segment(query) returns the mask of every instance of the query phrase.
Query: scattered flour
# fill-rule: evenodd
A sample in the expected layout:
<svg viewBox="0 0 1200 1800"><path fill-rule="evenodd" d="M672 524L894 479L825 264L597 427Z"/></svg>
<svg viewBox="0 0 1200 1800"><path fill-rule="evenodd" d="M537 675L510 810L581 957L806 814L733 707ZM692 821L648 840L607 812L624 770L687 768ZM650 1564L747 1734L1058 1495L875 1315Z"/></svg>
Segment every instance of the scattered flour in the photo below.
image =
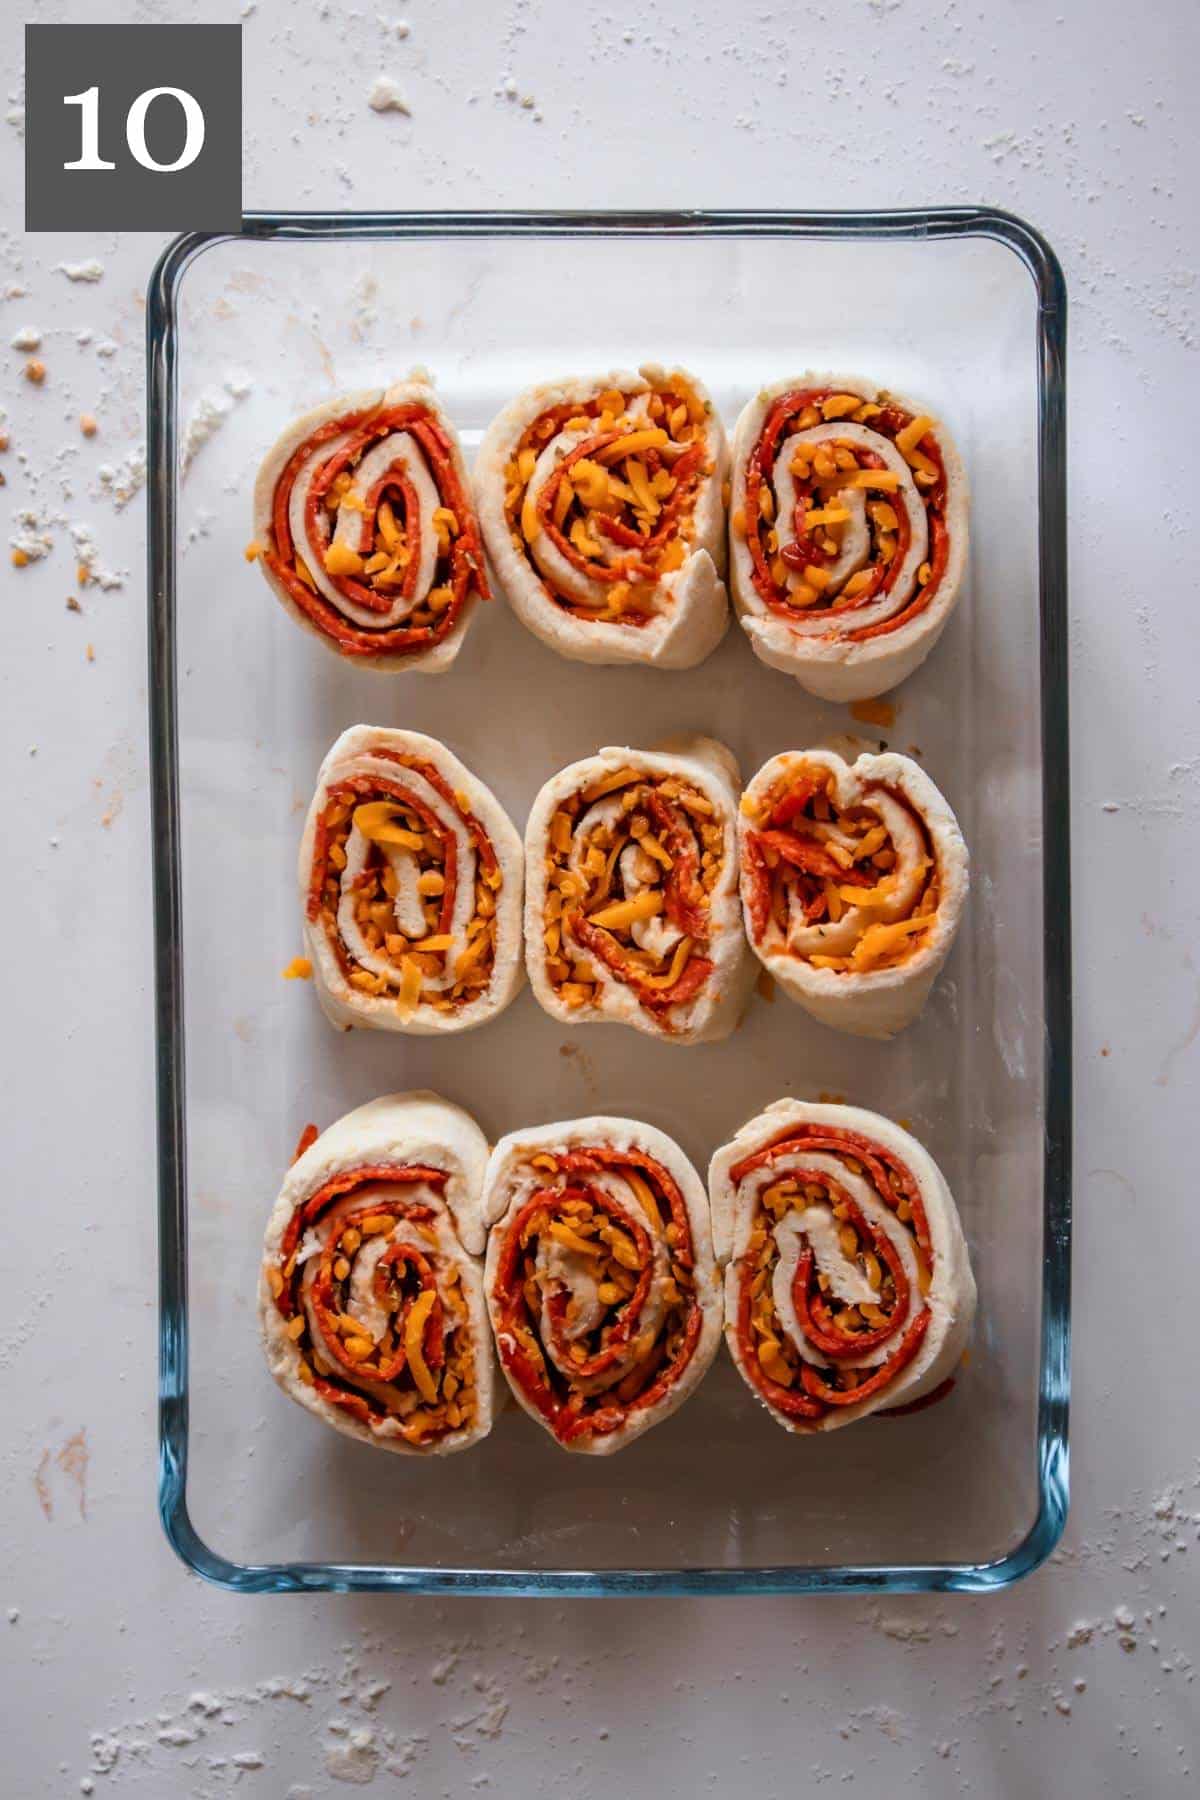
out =
<svg viewBox="0 0 1200 1800"><path fill-rule="evenodd" d="M108 1774L117 1766L121 1753L121 1742L112 1734L95 1733L91 1738L91 1749L93 1768L97 1773Z"/></svg>
<svg viewBox="0 0 1200 1800"><path fill-rule="evenodd" d="M898 1642L926 1644L930 1642L932 1634L927 1622L920 1620L908 1620L892 1616L878 1616L875 1621L875 1627L884 1635Z"/></svg>
<svg viewBox="0 0 1200 1800"><path fill-rule="evenodd" d="M39 560L49 554L54 544L53 532L49 521L45 520L36 510L26 508L16 514L17 528L10 541L13 550L21 552L30 562Z"/></svg>
<svg viewBox="0 0 1200 1800"><path fill-rule="evenodd" d="M331 1721L329 1731L340 1736L340 1730L346 1730L345 1740L327 1744L325 1752L325 1765L327 1772L333 1779L356 1785L367 1785L373 1781L381 1757L373 1729L363 1726L347 1730L342 1721Z"/></svg>
<svg viewBox="0 0 1200 1800"><path fill-rule="evenodd" d="M252 391L253 383L248 377L237 375L226 379L221 388L207 391L200 398L184 430L180 454L181 479L185 479L198 453L220 429L237 404Z"/></svg>
<svg viewBox="0 0 1200 1800"><path fill-rule="evenodd" d="M198 1691L190 1695L187 1705L188 1711L201 1714L206 1718L218 1717L224 1710L225 1703L218 1697L210 1693Z"/></svg>
<svg viewBox="0 0 1200 1800"><path fill-rule="evenodd" d="M97 471L99 490L111 499L116 510L122 511L142 488L146 479L146 452L144 444L138 444L131 448L118 464L102 464Z"/></svg>
<svg viewBox="0 0 1200 1800"><path fill-rule="evenodd" d="M376 81L368 97L368 105L374 111L381 114L392 112L398 113L406 117L411 117L411 110L394 80L387 76L381 76Z"/></svg>
<svg viewBox="0 0 1200 1800"><path fill-rule="evenodd" d="M267 1676L244 1688L196 1690L148 1718L134 1719L91 1736L88 1780L128 1765L154 1777L154 1793L183 1792L181 1771L205 1766L213 1776L223 1771L234 1781L270 1767L266 1747L229 1747L229 1732L256 1725L260 1744L279 1724L277 1708L286 1707L291 1720L302 1719L312 1763L332 1782L366 1787L378 1776L406 1780L431 1742L425 1732L403 1732L371 1717L394 1684L390 1675L362 1666L360 1649L347 1643L340 1672L320 1665L297 1674ZM498 1733L508 1704L497 1686L477 1675L467 1684L473 1698L483 1695L484 1709L470 1720L441 1721L449 1741L458 1745L460 1731L470 1732L470 1747ZM285 1800L312 1800L326 1785L315 1788L302 1782L285 1789L273 1783L269 1791L283 1794ZM318 1711L312 1704L319 1696L327 1703ZM289 1724L288 1737L295 1738L297 1725Z"/></svg>
<svg viewBox="0 0 1200 1800"><path fill-rule="evenodd" d="M106 592L124 587L127 574L109 568L101 562L99 551L91 535L91 529L87 524L72 522L69 527L77 565L87 572L87 585L95 585Z"/></svg>
<svg viewBox="0 0 1200 1800"><path fill-rule="evenodd" d="M197 1742L197 1734L186 1727L181 1725L169 1726L158 1732L157 1741L163 1746L173 1748L181 1748Z"/></svg>

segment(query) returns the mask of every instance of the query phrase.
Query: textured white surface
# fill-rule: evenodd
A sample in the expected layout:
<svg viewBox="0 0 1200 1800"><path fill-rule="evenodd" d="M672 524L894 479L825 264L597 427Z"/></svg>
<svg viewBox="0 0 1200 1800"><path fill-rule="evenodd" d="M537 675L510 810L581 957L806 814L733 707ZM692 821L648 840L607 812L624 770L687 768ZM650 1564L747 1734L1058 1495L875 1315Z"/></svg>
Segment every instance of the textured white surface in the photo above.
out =
<svg viewBox="0 0 1200 1800"><path fill-rule="evenodd" d="M846 1782L894 1796L1037 1793L1069 1755L1097 1796L1184 1793L1194 1784L1200 1482L1191 1327L1194 1199L1187 1130L1200 1030L1194 849L1200 755L1187 523L1200 470L1166 435L1198 374L1195 71L1200 19L1184 0L1137 12L1097 0L975 5L866 0L835 7L590 4L361 8L259 2L205 7L208 19L245 18L247 205L879 205L986 200L1026 214L1062 255L1072 296L1072 652L1078 1097L1073 1518L1050 1568L996 1599L445 1605L383 1597L235 1600L187 1579L160 1537L153 1513L154 1238L141 495L142 290L157 244L150 238L22 237L18 21L7 18L0 346L27 326L41 333L46 385L26 385L19 350L4 354L4 533L45 554L5 580L0 619L0 728L29 900L7 899L11 943L3 1082L9 1155L0 1247L9 1276L0 1333L2 1637L11 1718L4 1786L15 1795L337 1795L348 1782L427 1794L645 1792L731 1791L754 1775L763 1798ZM220 422L246 371L218 370L194 454L220 457ZM111 0L108 20L190 19L191 7ZM103 572L75 615L64 608L78 559ZM402 91L412 117L369 105L384 75ZM84 19L92 8L30 1L27 19Z"/></svg>

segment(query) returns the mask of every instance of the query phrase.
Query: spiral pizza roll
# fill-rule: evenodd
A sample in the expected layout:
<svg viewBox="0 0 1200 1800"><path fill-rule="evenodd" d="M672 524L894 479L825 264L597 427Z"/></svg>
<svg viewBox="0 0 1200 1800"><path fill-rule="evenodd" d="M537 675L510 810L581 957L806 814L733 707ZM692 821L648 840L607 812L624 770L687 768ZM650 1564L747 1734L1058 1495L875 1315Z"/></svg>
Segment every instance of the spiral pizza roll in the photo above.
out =
<svg viewBox="0 0 1200 1800"><path fill-rule="evenodd" d="M498 415L483 438L475 471L477 501L487 552L501 588L521 621L551 648L575 660L601 664L640 663L665 668L691 668L705 659L721 640L728 623L723 487L729 456L722 424L700 382L685 371L646 364L637 375L626 372L542 384L521 394Z"/></svg>
<svg viewBox="0 0 1200 1800"><path fill-rule="evenodd" d="M673 1413L696 1387L713 1361L721 1336L721 1293L703 1184L680 1148L660 1130L628 1119L590 1118L512 1132L497 1144L488 1163L483 1207L490 1228L485 1275L487 1302L503 1371L519 1404L566 1449L591 1454L614 1452Z"/></svg>
<svg viewBox="0 0 1200 1800"><path fill-rule="evenodd" d="M654 752L608 747L552 776L535 799L526 830L525 954L536 998L551 1016L573 1023L618 1021L670 1042L686 1044L723 1037L733 1030L748 997L754 969L745 944L737 895L737 765L730 752L712 739L685 738Z"/></svg>
<svg viewBox="0 0 1200 1800"><path fill-rule="evenodd" d="M488 1146L480 1129L464 1111L428 1092L382 1097L349 1113L319 1135L309 1127L267 1224L259 1290L259 1318L270 1374L288 1396L345 1435L390 1451L439 1455L465 1449L489 1434L494 1414L494 1359L483 1292L482 1263L485 1235L481 1201Z"/></svg>
<svg viewBox="0 0 1200 1800"><path fill-rule="evenodd" d="M517 831L489 789L438 740L417 732L359 724L340 735L322 763L301 842L299 872L306 941L321 1005L333 1024L426 1034L468 1030L499 1014L510 1002L522 983L521 940L522 851Z"/></svg>
<svg viewBox="0 0 1200 1800"><path fill-rule="evenodd" d="M374 389L338 396L302 416L286 430L261 464L254 495L254 552L268 582L288 612L339 654L380 669L441 672L458 656L476 599L489 597L479 530L459 442L426 377L416 374L385 390Z"/></svg>
<svg viewBox="0 0 1200 1800"><path fill-rule="evenodd" d="M953 813L936 786L914 761L898 754L860 755L852 765L830 750L816 749L776 755L755 775L742 798L739 820L742 900L747 938L756 955L787 994L823 1023L859 1036L891 1037L918 1015L951 948L968 891L969 853Z"/></svg>
<svg viewBox="0 0 1200 1800"><path fill-rule="evenodd" d="M976 1290L958 1214L944 1178L928 1153L906 1131L878 1114L848 1106L786 1100L778 1101L745 1125L711 1160L709 1184L716 1255L725 1272L725 1336L740 1374L779 1424L794 1432L838 1429L880 1409L906 1408L948 1386L965 1347L975 1312Z"/></svg>
<svg viewBox="0 0 1200 1800"><path fill-rule="evenodd" d="M958 453L946 428L918 406L858 378L809 373L764 389L743 410L734 432L730 530L732 588L741 622L759 659L795 677L807 691L825 700L850 701L876 696L899 684L925 660L943 630L958 597L968 545L968 488Z"/></svg>

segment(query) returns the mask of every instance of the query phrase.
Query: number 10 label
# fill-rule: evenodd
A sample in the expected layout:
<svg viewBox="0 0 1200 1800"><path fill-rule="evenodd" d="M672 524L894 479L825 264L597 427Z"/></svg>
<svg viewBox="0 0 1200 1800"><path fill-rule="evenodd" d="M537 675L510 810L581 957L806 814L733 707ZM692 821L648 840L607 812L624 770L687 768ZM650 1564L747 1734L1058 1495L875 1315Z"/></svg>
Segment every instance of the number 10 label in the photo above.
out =
<svg viewBox="0 0 1200 1800"><path fill-rule="evenodd" d="M130 153L141 167L172 174L193 164L203 149L206 127L203 112L195 96L185 90L172 87L158 87L145 91L136 98L126 114L125 135ZM184 145L179 155L170 161L160 161L151 152L147 144L146 121L151 103L161 99L173 99L182 110L186 126ZM99 156L99 87L93 85L82 94L64 96L64 105L80 107L82 140L80 157L63 165L67 170L114 170L118 165Z"/></svg>
<svg viewBox="0 0 1200 1800"><path fill-rule="evenodd" d="M236 230L241 224L241 29L239 25L26 26L26 230Z"/></svg>

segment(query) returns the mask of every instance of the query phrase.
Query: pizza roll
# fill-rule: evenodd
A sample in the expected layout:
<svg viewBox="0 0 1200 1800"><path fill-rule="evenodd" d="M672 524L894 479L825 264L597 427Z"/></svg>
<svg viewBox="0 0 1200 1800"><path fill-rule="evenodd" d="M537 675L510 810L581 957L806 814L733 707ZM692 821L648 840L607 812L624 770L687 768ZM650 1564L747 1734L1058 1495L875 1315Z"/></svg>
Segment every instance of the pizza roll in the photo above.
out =
<svg viewBox="0 0 1200 1800"><path fill-rule="evenodd" d="M728 625L724 518L728 455L722 424L700 382L686 371L645 365L637 375L624 372L544 383L518 396L498 415L483 439L475 470L477 501L487 552L499 584L519 619L551 648L574 660L603 664L633 663L673 669L695 667L716 647Z"/></svg>
<svg viewBox="0 0 1200 1800"><path fill-rule="evenodd" d="M878 1114L850 1106L781 1100L750 1121L711 1159L709 1185L716 1256L725 1272L725 1337L739 1373L778 1423L791 1432L836 1430L881 1409L907 1409L948 1389L962 1356L975 1314L976 1290L960 1222L949 1188L932 1158L910 1134Z"/></svg>
<svg viewBox="0 0 1200 1800"><path fill-rule="evenodd" d="M753 965L745 943L737 894L737 766L730 752L710 739L688 737L654 751L609 747L556 773L537 795L526 827L526 959L535 995L548 1013L568 1023L621 1022L671 1043L687 1044L724 1037L736 1026L753 982Z"/></svg>
<svg viewBox="0 0 1200 1800"><path fill-rule="evenodd" d="M417 374L384 390L365 390L331 399L291 424L262 462L254 493L254 541L250 550L285 609L332 650L363 665L386 670L445 671L458 655L477 599L489 597L480 534L458 438L427 377Z"/></svg>
<svg viewBox="0 0 1200 1800"><path fill-rule="evenodd" d="M510 1003L522 983L521 940L522 852L517 831L489 789L442 743L419 732L360 725L343 732L322 763L301 843L299 870L305 934L320 1003L333 1024L428 1035L471 1029L496 1016Z"/></svg>
<svg viewBox="0 0 1200 1800"><path fill-rule="evenodd" d="M928 657L956 603L966 565L968 542L968 487L961 461L947 427L919 406L860 378L810 373L766 387L744 408L734 432L730 513L731 580L736 609L756 655L822 699L847 702L877 696L903 681Z"/></svg>
<svg viewBox="0 0 1200 1800"><path fill-rule="evenodd" d="M482 1183L488 1152L483 1134L467 1113L432 1093L390 1095L355 1109L319 1135L309 1127L267 1224L259 1289L259 1315L266 1358L273 1378L290 1398L343 1434L375 1447L408 1454L440 1455L466 1449L489 1434L494 1414L494 1359L482 1283Z"/></svg>
<svg viewBox="0 0 1200 1800"><path fill-rule="evenodd" d="M722 1306L703 1184L678 1146L660 1130L626 1118L588 1118L510 1133L493 1150L485 1177L484 1210L490 1227L485 1278L487 1301L503 1370L518 1403L566 1449L592 1454L610 1454L671 1415L698 1385L720 1346Z"/></svg>
<svg viewBox="0 0 1200 1800"><path fill-rule="evenodd" d="M790 997L826 1025L862 1036L889 1038L918 1016L953 943L969 888L969 856L956 819L937 787L913 760L897 754L861 755L850 765L832 750L817 749L774 756L754 777L742 798L739 822L742 897L747 937L757 957Z"/></svg>

